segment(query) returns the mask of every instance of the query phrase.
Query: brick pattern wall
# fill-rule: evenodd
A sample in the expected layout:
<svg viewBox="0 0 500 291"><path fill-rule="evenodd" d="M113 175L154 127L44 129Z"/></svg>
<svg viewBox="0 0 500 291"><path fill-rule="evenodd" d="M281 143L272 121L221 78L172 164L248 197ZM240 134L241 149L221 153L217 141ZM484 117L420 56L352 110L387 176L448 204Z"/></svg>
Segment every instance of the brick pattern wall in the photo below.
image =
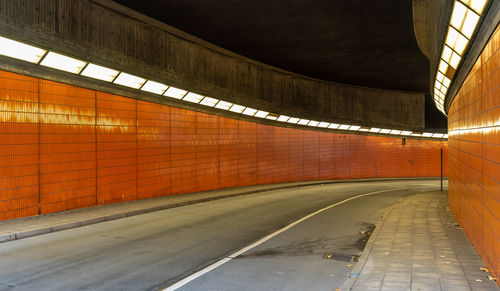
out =
<svg viewBox="0 0 500 291"><path fill-rule="evenodd" d="M469 74L450 107L449 117L449 205L456 219L460 224L473 244L496 277L500 277L500 49L500 28L498 27Z"/></svg>
<svg viewBox="0 0 500 291"><path fill-rule="evenodd" d="M401 138L394 138L308 131L260 124L151 103L1 71L0 73L0 220L104 204L237 186L309 180L381 177L440 176L440 148L446 152L447 142L407 139L406 145L401 145Z"/></svg>

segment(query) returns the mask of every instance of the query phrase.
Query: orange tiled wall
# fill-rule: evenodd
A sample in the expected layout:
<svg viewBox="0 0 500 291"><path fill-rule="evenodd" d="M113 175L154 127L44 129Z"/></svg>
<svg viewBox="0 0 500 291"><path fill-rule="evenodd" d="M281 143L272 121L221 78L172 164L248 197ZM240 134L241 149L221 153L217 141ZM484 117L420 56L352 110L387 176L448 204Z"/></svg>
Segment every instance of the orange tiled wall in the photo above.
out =
<svg viewBox="0 0 500 291"><path fill-rule="evenodd" d="M449 111L449 204L454 215L484 260L498 278L500 274L500 50L500 30L498 26L495 32L463 84L452 104Z"/></svg>
<svg viewBox="0 0 500 291"><path fill-rule="evenodd" d="M318 132L270 126L151 103L11 73L0 71L0 220L117 202L237 186L307 180L379 177L399 177L440 176L440 148L447 149L447 142L407 139L406 146L401 145L401 138L393 138Z"/></svg>

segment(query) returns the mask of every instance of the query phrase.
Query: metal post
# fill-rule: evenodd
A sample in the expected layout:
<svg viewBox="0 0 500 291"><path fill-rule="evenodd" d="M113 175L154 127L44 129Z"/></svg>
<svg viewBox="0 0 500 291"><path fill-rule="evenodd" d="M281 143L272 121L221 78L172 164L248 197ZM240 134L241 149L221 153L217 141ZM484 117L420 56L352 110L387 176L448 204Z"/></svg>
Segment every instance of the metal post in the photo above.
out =
<svg viewBox="0 0 500 291"><path fill-rule="evenodd" d="M441 147L440 152L440 166L441 168L440 167L441 185L441 191L443 191L443 150Z"/></svg>

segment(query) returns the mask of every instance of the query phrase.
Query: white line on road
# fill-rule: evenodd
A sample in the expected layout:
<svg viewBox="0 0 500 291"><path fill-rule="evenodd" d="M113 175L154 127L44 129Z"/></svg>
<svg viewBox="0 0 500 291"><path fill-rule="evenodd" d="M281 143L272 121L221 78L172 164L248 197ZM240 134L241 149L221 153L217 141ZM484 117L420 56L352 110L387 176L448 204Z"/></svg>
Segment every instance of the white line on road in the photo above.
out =
<svg viewBox="0 0 500 291"><path fill-rule="evenodd" d="M205 274L226 263L251 249L259 245L276 236L298 224L314 216L331 208L342 204L354 199L379 193L386 192L401 190L406 188L397 188L399 189L382 190L358 195L346 199L321 209L314 212L286 226L245 247L226 257L187 277L164 289L161 291L172 291L177 289L185 285L199 277Z"/></svg>

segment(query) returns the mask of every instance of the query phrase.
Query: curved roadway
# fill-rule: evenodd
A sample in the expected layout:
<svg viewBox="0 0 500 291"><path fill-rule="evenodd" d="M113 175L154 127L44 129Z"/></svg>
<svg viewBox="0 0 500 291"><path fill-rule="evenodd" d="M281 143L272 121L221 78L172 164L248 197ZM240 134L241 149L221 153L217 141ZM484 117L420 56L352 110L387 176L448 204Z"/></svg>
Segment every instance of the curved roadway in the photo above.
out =
<svg viewBox="0 0 500 291"><path fill-rule="evenodd" d="M245 283L249 290L297 288L321 289L344 280L351 267L345 256L360 254L367 239L367 234L388 208L403 197L421 191L434 190L439 187L439 180L410 180L409 181L353 182L320 185L278 190L190 205L83 227L0 244L0 290L160 290L277 230L313 212L353 196L376 191L384 191L373 195L361 197L329 209L316 218L305 221L283 233L284 237L272 239L265 244L273 244L273 240L286 239L290 248L282 250L265 251L251 250L242 256L259 257L284 254L295 260L283 261L279 267L272 267L273 262L241 269L250 283ZM211 278L207 279L200 278L180 288L188 290L242 288L238 283L227 279ZM331 264L326 274L312 272L315 261L319 270L324 269L324 264ZM276 275L265 277L272 272L265 267L276 269L283 268ZM287 280L277 280L280 274L293 279ZM340 256L328 258L329 253Z"/></svg>

